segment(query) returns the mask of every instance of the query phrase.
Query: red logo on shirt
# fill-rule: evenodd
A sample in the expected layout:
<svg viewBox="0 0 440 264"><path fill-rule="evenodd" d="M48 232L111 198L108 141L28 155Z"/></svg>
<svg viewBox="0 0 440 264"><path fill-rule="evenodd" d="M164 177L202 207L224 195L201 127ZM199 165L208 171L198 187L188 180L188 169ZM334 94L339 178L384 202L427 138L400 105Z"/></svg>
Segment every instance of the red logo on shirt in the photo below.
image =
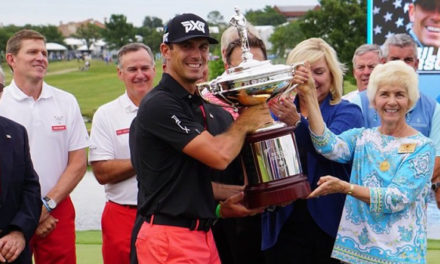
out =
<svg viewBox="0 0 440 264"><path fill-rule="evenodd" d="M126 129L122 129L116 130L116 134L118 135L121 135L129 133L130 128L129 130L129 128L124 128Z"/></svg>
<svg viewBox="0 0 440 264"><path fill-rule="evenodd" d="M66 125L55 125L57 126L52 126L52 131L59 131L66 130Z"/></svg>

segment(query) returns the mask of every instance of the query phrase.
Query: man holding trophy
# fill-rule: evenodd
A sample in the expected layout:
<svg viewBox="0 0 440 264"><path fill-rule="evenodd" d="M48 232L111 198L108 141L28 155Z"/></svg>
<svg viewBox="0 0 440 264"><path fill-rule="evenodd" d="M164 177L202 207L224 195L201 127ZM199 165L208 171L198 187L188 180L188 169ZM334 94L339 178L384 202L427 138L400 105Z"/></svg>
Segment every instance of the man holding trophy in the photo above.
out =
<svg viewBox="0 0 440 264"><path fill-rule="evenodd" d="M240 152L246 135L272 121L267 106L263 104L242 109L240 116L233 124L230 115L219 107L207 104L196 94L196 82L203 77L203 71L208 60L209 44L217 44L216 40L210 37L208 25L203 19L193 14L181 14L168 22L160 49L163 56L167 62L167 73L164 73L158 86L149 93L141 102L136 120L132 126L134 130L130 143L133 165L137 173L140 192L145 196L138 208L139 212L146 219L137 237L136 246L139 263L172 263L176 261L198 263L220 263L210 228L216 217L216 204L211 185L211 174L216 170L225 170ZM226 200L222 207L218 207L218 214L225 213L226 208L232 208L242 216L252 212L236 202L243 198L243 192ZM170 250L171 243L174 249Z"/></svg>

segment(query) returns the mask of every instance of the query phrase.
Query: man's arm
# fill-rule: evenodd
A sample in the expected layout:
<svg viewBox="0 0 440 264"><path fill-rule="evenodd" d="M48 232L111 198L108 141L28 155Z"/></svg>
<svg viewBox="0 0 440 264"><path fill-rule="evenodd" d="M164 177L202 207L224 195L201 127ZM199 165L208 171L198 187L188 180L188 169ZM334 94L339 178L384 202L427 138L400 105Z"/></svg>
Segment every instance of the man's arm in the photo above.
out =
<svg viewBox="0 0 440 264"><path fill-rule="evenodd" d="M192 140L183 148L183 152L188 155L215 169L224 170L240 152L245 138L246 134L256 130L257 129L272 121L268 108L266 104L263 104L247 108L241 113L239 117L230 127L226 132L215 136L206 131L203 132Z"/></svg>
<svg viewBox="0 0 440 264"><path fill-rule="evenodd" d="M87 165L86 160L86 152L85 148L81 149L68 152L68 163L63 173L57 183L47 194L47 196L54 200L57 204L66 198L73 190L83 177L86 171ZM51 216L43 204L41 214L40 221L35 234L45 237L56 227L57 219Z"/></svg>
<svg viewBox="0 0 440 264"><path fill-rule="evenodd" d="M55 186L48 192L47 196L53 199L58 203L66 198L73 190L81 180L85 174L87 166L86 155L86 149L84 148L76 150L68 152L68 163L65 169Z"/></svg>
<svg viewBox="0 0 440 264"><path fill-rule="evenodd" d="M113 160L109 160L95 161L91 162L92 169L94 174L96 178L100 184L115 183L119 182L134 176L136 174L134 169L132 166L130 159L115 159Z"/></svg>
<svg viewBox="0 0 440 264"><path fill-rule="evenodd" d="M223 201L236 194L244 191L245 186L237 185L226 184L215 182L211 182L213 190L214 198L218 201Z"/></svg>

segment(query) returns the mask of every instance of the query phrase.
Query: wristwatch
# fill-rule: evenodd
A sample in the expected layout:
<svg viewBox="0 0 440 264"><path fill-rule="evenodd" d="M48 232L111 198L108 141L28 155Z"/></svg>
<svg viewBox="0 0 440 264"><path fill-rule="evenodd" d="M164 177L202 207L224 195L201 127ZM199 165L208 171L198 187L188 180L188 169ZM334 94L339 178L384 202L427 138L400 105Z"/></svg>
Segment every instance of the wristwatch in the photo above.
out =
<svg viewBox="0 0 440 264"><path fill-rule="evenodd" d="M432 183L431 187L434 192L435 192L440 189L440 182L435 182L437 183Z"/></svg>
<svg viewBox="0 0 440 264"><path fill-rule="evenodd" d="M44 196L42 200L43 204L49 212L50 212L56 208L57 204L54 200L47 196Z"/></svg>

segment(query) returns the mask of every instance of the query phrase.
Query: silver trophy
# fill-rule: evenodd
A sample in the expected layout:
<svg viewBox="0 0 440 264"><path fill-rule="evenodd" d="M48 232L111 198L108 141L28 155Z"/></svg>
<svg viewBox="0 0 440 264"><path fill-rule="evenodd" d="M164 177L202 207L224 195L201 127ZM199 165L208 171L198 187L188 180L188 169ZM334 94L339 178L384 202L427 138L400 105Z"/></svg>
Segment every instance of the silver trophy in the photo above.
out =
<svg viewBox="0 0 440 264"><path fill-rule="evenodd" d="M290 82L293 78L292 73L296 67L304 63L299 63L292 65L281 65L283 64L273 65L269 60L263 61L258 61L254 60L249 45L245 18L236 6L235 10L236 14L229 23L237 28L241 43L242 53L242 62L236 67L230 68L222 75L211 81L198 84L198 90L200 95L209 102L209 97L205 96L210 93L226 103L231 107L249 106L265 102L270 99L277 96L282 97L294 92L296 85L291 85Z"/></svg>
<svg viewBox="0 0 440 264"><path fill-rule="evenodd" d="M246 186L244 200L247 207L252 208L281 204L301 198L305 198L310 192L310 187L306 177L302 172L298 151L296 144L293 127L288 127L283 122L275 122L248 135L241 154ZM243 107L264 103L273 98L285 96L295 92L295 85L291 85L295 68L302 64L288 65L273 65L269 60L263 61L254 61L249 45L245 17L240 13L239 9L235 8L235 14L229 23L237 28L242 50L242 62L236 67L230 68L222 75L211 81L198 84L198 92L205 101L216 104L209 99L209 95L213 95L227 106L237 109Z"/></svg>

